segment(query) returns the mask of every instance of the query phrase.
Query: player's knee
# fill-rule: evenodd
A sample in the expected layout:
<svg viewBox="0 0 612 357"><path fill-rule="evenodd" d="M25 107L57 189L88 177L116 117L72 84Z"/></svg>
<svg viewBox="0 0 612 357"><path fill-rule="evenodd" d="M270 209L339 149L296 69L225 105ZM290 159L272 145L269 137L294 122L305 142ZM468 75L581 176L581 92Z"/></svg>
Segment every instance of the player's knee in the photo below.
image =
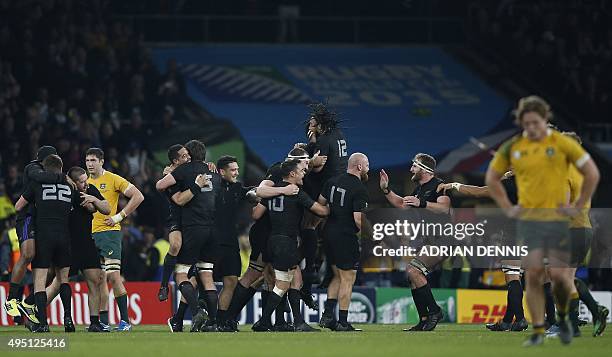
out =
<svg viewBox="0 0 612 357"><path fill-rule="evenodd" d="M172 240L174 241L170 241L170 245L168 253L169 254L173 256L177 256L180 250L181 246L181 241L179 240Z"/></svg>
<svg viewBox="0 0 612 357"><path fill-rule="evenodd" d="M23 264L26 265L30 264L34 258L34 256L35 254L33 249L26 249L22 251L20 256L22 259Z"/></svg>
<svg viewBox="0 0 612 357"><path fill-rule="evenodd" d="M238 278L235 276L228 276L223 278L223 287L226 288L232 289L235 288L238 282Z"/></svg>

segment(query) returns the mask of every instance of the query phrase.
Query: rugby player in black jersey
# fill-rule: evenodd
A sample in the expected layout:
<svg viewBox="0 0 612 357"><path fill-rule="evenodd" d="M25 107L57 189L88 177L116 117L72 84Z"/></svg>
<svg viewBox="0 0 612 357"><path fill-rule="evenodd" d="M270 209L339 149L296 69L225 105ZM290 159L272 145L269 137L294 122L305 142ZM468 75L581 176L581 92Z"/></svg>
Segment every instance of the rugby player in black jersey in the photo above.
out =
<svg viewBox="0 0 612 357"><path fill-rule="evenodd" d="M69 222L70 212L80 204L79 196L65 180L64 183L50 184L43 184L31 182L17 202L15 207L17 211L25 210L30 202L35 206L36 227L39 227L37 234L37 241L34 260L32 262L34 277L34 296L37 309L37 318L39 323L32 327L32 332L49 332L46 313L47 295L45 291L47 280L47 272L53 266L60 283L60 295L64 309L64 324L67 332L74 332L74 327L71 316L71 288L67 281L71 262L69 230ZM42 163L45 170L52 173L61 174L62 170L62 161L60 157L54 154L46 157Z"/></svg>
<svg viewBox="0 0 612 357"><path fill-rule="evenodd" d="M197 140L192 140L184 145L191 158L190 162L180 166L156 183L157 190L164 190L176 184L180 187L179 197L175 202L181 206L181 216L182 244L177 258L176 271L176 281L182 294L185 298L193 315L191 331L217 331L216 317L217 313L217 293L213 279L213 268L217 258L215 238L213 232L215 223L216 205L221 189L221 179L218 174L211 171L205 162L206 149L204 144ZM204 312L199 310L195 289L186 276L192 264L196 264L200 278L204 286L208 317L206 321Z"/></svg>
<svg viewBox="0 0 612 357"><path fill-rule="evenodd" d="M327 298L325 309L320 321L320 326L329 328L336 331L357 331L347 320L353 285L355 281L360 259L360 247L358 233L361 229L362 221L362 212L367 208L368 200L367 188L362 183L368 180L369 162L367 156L361 153L354 153L349 158L347 172L330 179L324 185L319 202L323 204L329 203L330 215L325 225L324 232L325 251L328 265L332 268L334 275L328 287ZM335 305L339 301L339 321L335 321Z"/></svg>
<svg viewBox="0 0 612 357"><path fill-rule="evenodd" d="M329 207L320 204L312 200L301 189L297 195L291 196L283 195L264 200L253 210L253 219L259 219L267 211L270 217L271 227L271 232L267 247L274 270L275 281L273 290L268 298L260 320L251 327L255 331L267 331L272 330L271 315L281 301L285 293L289 290L289 299L294 319L295 331L305 332L317 331L304 322L300 309L300 298L298 290L303 282L294 279L298 265L301 259L298 247L298 239L300 223L305 208L320 216L326 216L329 212ZM274 186L279 187L291 185L302 185L307 166L306 162L298 159L292 159L281 163L281 174L284 180Z"/></svg>
<svg viewBox="0 0 612 357"><path fill-rule="evenodd" d="M417 184L411 195L403 197L399 196L388 188L390 178L383 169L380 173L380 187L388 201L395 207L409 209L423 209L427 211L422 214L427 214L431 217L437 216L443 218L449 216L450 206L450 198L442 192L437 192L437 188L443 181L434 175L436 161L431 155L420 153L415 156L410 170L413 175L411 179ZM420 319L418 324L407 330L410 331L432 331L443 317L442 310L435 300L428 283L427 276L434 267L445 259L444 257L434 257L420 256L411 259L406 272L411 284L412 294Z"/></svg>
<svg viewBox="0 0 612 357"><path fill-rule="evenodd" d="M333 177L346 172L348 157L347 141L339 126L340 121L338 115L321 102L309 106L311 110L306 128L309 142L309 153L314 158L311 164L313 168L304 179L304 190L313 200L317 200L326 181ZM318 281L315 264L318 239L316 229L322 220L306 210L300 234L302 242L302 248L305 259L303 295L310 295L312 283ZM308 304L313 299L302 296Z"/></svg>

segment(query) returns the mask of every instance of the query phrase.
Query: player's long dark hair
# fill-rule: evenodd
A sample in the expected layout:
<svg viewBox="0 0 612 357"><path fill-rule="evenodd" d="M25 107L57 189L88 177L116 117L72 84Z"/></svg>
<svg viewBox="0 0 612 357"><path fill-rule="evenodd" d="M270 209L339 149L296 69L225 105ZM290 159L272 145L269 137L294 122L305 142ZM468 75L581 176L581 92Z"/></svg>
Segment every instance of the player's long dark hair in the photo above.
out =
<svg viewBox="0 0 612 357"><path fill-rule="evenodd" d="M305 122L305 132L308 133L309 122L311 118L314 118L321 127L322 133L324 134L328 133L337 128L341 122L339 119L339 114L336 112L328 108L330 104L321 102L319 103L313 103L308 105L310 112L308 119Z"/></svg>

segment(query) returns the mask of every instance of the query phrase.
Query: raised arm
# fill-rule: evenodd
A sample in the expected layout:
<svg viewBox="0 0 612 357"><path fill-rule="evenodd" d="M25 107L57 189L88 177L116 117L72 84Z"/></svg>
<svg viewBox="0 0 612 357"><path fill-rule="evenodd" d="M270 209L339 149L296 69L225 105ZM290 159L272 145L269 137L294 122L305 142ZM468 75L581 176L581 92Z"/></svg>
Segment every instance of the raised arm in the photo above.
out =
<svg viewBox="0 0 612 357"><path fill-rule="evenodd" d="M397 208L403 208L405 207L403 198L392 191L388 188L389 182L389 178L387 174L384 170L380 170L380 180L379 185L388 202L392 205Z"/></svg>

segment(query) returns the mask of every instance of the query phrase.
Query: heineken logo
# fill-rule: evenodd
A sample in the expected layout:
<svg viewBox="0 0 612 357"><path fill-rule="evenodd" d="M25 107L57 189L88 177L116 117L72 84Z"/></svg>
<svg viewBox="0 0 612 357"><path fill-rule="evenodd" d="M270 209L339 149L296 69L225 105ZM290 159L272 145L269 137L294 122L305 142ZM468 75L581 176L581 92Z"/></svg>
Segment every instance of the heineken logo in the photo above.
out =
<svg viewBox="0 0 612 357"><path fill-rule="evenodd" d="M347 320L351 323L374 323L374 318L375 312L374 307L371 301L364 294L357 292L353 292L351 298L351 302L349 308L349 312Z"/></svg>

